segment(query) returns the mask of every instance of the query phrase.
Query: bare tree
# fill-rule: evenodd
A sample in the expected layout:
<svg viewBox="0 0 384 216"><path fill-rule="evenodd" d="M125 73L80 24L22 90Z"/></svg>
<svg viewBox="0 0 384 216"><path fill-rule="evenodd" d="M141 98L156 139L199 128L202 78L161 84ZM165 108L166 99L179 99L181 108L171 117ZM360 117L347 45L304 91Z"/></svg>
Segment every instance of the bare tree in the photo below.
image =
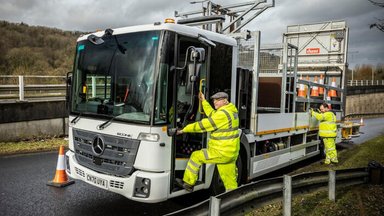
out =
<svg viewBox="0 0 384 216"><path fill-rule="evenodd" d="M375 27L381 31L384 32L384 19L377 19L378 21L376 23L370 24L370 28L374 28ZM367 0L370 2L374 5L380 7L384 7L384 2L380 2L372 0Z"/></svg>

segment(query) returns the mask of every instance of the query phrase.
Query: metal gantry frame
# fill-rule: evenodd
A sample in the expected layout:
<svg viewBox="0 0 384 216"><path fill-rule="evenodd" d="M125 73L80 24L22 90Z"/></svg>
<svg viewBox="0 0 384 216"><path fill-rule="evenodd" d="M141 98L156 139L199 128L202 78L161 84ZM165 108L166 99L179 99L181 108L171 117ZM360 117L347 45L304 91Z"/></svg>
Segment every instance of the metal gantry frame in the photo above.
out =
<svg viewBox="0 0 384 216"><path fill-rule="evenodd" d="M238 66L249 69L253 71L252 76L252 88L251 105L250 110L251 108L250 130L252 131L256 131L257 125L257 109L258 105L257 101L258 101L259 74L260 68L259 69L260 59L260 51L261 31L246 31L248 32L235 33L229 34L237 40L239 52L238 54L239 58L244 56L244 59L238 61Z"/></svg>
<svg viewBox="0 0 384 216"><path fill-rule="evenodd" d="M296 103L295 103L297 95L296 86L297 84L296 79L297 81L298 58L298 47L295 46L285 41L284 43L283 60L282 62L283 66L283 76L282 85L285 89L282 88L282 95L284 95L281 101L281 113L288 112L296 113ZM292 104L292 109L291 107Z"/></svg>
<svg viewBox="0 0 384 216"><path fill-rule="evenodd" d="M263 61L259 62L261 67L259 76L264 77L281 77L281 96L279 113L294 113L296 110L296 104L293 102L296 101L296 85L298 61L298 49L295 45L290 44L285 40L283 44L271 44L262 46L261 52L264 53L263 57Z"/></svg>
<svg viewBox="0 0 384 216"><path fill-rule="evenodd" d="M254 19L263 12L269 8L275 6L275 0L271 0L268 4L268 0L257 0L247 2L232 4L224 6L214 3L210 1L204 1L194 2L192 3L202 3L202 9L186 12L182 12L175 11L175 17L180 17L177 23L193 26L202 26L204 29L212 31L212 25L216 23L216 27L215 31L219 33L226 33L228 34L238 32L247 24ZM230 23L223 27L226 17L229 17L229 21ZM250 15L249 18L245 16ZM206 6L203 5L206 2Z"/></svg>
<svg viewBox="0 0 384 216"><path fill-rule="evenodd" d="M296 102L308 104L306 105L307 110L311 103L315 103L318 104L324 102L340 106L337 110L342 114L345 109L345 94L344 89L346 84L345 79L348 66L347 59L348 46L349 30L345 21L341 20L316 23L287 26L287 31L284 35L284 40L298 47L299 60L298 65L298 74L303 74L308 75L313 78L319 75L324 75L324 83L322 84L307 80L297 79L297 82L306 86L310 91L311 87L316 86L325 90L323 98L311 98L309 90L304 98L297 97ZM334 100L330 97L327 96L328 91L335 90L338 92L340 100ZM337 87L331 86L330 78L336 78L338 85ZM317 51L313 53L307 51L311 49Z"/></svg>

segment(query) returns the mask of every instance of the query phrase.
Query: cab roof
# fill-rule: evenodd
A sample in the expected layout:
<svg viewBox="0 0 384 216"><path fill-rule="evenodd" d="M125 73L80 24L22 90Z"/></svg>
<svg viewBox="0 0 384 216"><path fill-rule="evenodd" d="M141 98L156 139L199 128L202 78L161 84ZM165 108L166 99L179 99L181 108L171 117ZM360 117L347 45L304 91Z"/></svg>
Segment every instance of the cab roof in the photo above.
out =
<svg viewBox="0 0 384 216"><path fill-rule="evenodd" d="M234 38L221 34L210 31L205 30L195 27L177 24L162 23L160 24L155 24L141 25L125 27L113 29L113 35L126 34L124 33L138 32L158 30L166 30L175 32L179 34L196 38L201 35L212 41L232 46L237 46L236 40ZM93 34L100 37L104 34L104 31L97 31L99 32L92 33L85 35L79 37L77 41L87 40L88 35Z"/></svg>

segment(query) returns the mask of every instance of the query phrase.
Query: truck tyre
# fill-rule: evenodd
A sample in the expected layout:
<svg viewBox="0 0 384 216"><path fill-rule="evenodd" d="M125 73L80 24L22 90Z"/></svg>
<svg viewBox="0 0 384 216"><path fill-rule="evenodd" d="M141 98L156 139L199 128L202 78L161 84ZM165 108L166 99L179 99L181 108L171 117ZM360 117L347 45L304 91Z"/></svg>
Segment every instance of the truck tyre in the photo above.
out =
<svg viewBox="0 0 384 216"><path fill-rule="evenodd" d="M211 184L209 189L211 195L217 195L222 193L225 192L225 188L223 183L221 179L218 171L216 166L215 165L215 170L213 175ZM239 186L242 178L243 168L243 163L242 158L240 153L236 161L236 165L238 172L237 180L238 184Z"/></svg>

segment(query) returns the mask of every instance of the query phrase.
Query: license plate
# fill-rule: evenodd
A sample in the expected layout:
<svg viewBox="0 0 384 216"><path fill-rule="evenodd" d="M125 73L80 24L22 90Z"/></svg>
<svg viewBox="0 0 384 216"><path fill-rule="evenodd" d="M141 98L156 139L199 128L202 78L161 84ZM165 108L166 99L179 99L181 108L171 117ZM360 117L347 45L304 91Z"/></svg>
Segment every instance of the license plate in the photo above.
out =
<svg viewBox="0 0 384 216"><path fill-rule="evenodd" d="M86 176L86 180L94 185L107 189L108 188L107 184L107 180L102 179L88 174Z"/></svg>

